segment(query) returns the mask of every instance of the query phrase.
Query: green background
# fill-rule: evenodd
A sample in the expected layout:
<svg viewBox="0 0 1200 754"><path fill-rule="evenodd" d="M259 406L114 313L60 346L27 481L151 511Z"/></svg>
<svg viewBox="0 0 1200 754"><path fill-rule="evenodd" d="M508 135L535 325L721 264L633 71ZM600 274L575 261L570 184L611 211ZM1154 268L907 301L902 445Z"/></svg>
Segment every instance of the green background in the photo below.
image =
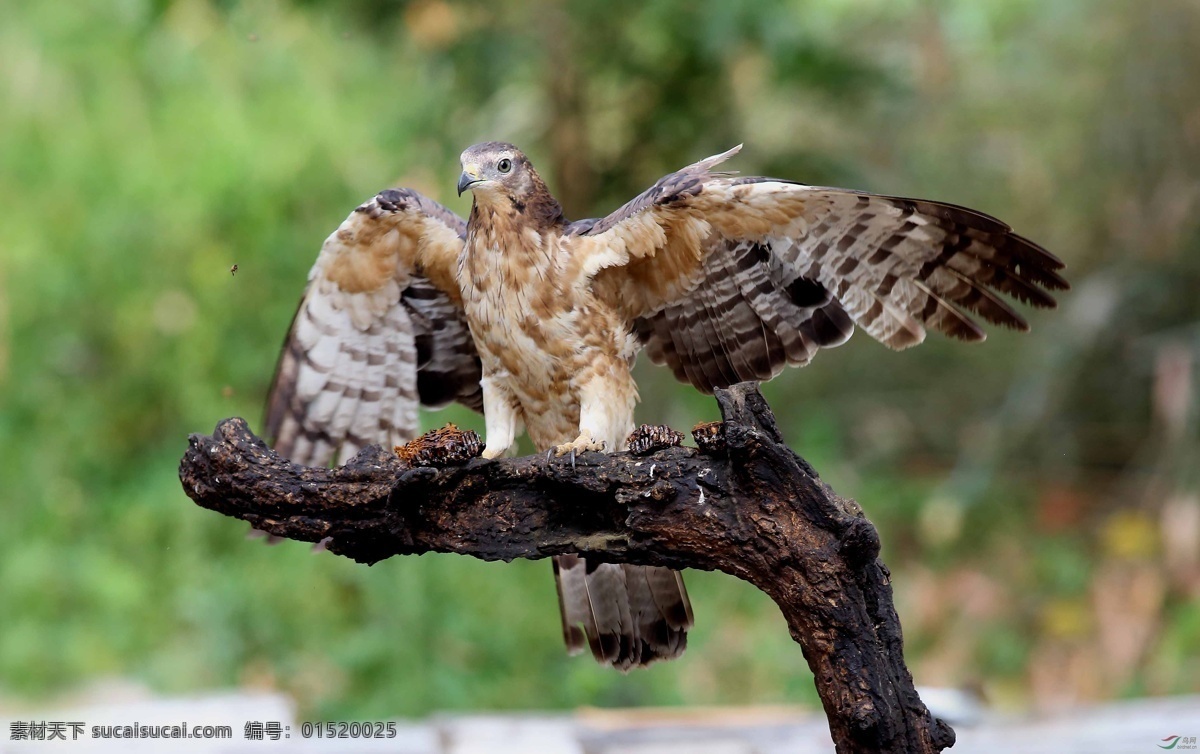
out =
<svg viewBox="0 0 1200 754"><path fill-rule="evenodd" d="M1191 691L1200 687L1200 443L1196 407L1200 294L1200 8L1186 0L1007 0L743 2L696 0L477 2L126 0L58 3L0 0L0 698L30 703L115 678L168 694L232 688L279 689L297 698L304 718L371 719L449 709L520 709L654 704L817 703L811 677L776 608L753 588L721 574L688 574L698 624L684 660L624 676L563 653L548 563L490 564L448 556L399 557L369 568L289 542L272 548L244 539L245 525L191 505L175 477L187 436L234 414L258 422L278 348L321 240L359 203L388 185L412 185L465 214L468 200L454 196L458 152L481 139L509 139L525 148L573 217L606 213L666 172L744 141L733 170L954 202L996 214L1067 261L1073 286L1058 311L1032 313L1032 335L997 332L981 347L941 340L897 355L862 336L766 386L788 440L842 493L856 497L880 528L918 684L977 686L1000 707ZM713 402L643 362L641 419L686 427L717 415ZM482 429L478 417L453 409L424 416L429 428L451 420Z"/></svg>

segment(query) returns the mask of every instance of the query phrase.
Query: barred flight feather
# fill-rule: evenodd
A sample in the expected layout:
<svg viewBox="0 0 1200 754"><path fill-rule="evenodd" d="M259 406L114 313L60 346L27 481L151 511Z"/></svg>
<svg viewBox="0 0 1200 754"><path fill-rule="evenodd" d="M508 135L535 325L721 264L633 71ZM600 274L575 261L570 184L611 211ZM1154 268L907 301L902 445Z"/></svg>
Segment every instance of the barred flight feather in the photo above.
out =
<svg viewBox="0 0 1200 754"><path fill-rule="evenodd" d="M481 411L479 359L456 293L435 286L423 272L423 261L457 259L465 232L465 222L445 208L411 190L388 190L360 206L325 242L284 345L267 402L266 428L277 452L305 465L341 464L361 448L374 443L389 445L414 439L418 428L417 405L441 407L455 400Z"/></svg>
<svg viewBox="0 0 1200 754"><path fill-rule="evenodd" d="M602 243L619 235L626 261L597 271L594 286L599 296L628 315L652 362L669 365L676 377L706 391L746 379L770 379L785 365L806 365L819 348L840 345L853 333L853 323L890 348L903 349L924 341L927 327L963 341L982 341L987 335L971 317L1022 331L1029 325L999 293L1036 307L1054 307L1052 292L1069 288L1057 271L1064 267L1058 259L993 217L960 206L818 187L759 177L734 177L709 171L731 153L725 153L667 176L608 217L575 223L569 231ZM700 240L702 253L697 264L687 264L687 255L672 247L672 232L683 219L703 218L710 232ZM828 299L815 306L788 295L797 284ZM666 235L636 232L652 218Z"/></svg>

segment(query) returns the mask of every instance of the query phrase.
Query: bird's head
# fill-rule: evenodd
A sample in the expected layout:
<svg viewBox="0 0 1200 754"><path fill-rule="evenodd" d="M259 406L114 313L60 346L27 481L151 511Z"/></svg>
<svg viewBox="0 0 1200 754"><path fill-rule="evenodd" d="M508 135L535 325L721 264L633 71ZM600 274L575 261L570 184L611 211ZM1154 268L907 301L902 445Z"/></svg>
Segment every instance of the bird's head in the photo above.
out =
<svg viewBox="0 0 1200 754"><path fill-rule="evenodd" d="M460 157L462 170L457 187L459 195L468 189L473 192L476 206L488 208L508 217L520 217L540 227L566 223L561 207L550 193L526 156L512 144L501 142L486 142L467 148Z"/></svg>
<svg viewBox="0 0 1200 754"><path fill-rule="evenodd" d="M468 147L460 157L462 171L457 186L459 195L470 189L478 199L491 199L507 196L517 202L525 200L536 191L541 182L528 159L517 147L504 142L487 142Z"/></svg>

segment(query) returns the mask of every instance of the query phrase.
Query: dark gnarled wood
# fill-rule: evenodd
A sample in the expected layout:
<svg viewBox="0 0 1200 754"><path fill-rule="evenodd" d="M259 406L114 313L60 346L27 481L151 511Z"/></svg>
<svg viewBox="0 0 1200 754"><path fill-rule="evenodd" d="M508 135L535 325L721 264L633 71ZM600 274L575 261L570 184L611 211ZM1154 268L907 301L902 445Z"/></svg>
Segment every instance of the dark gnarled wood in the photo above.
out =
<svg viewBox="0 0 1200 754"><path fill-rule="evenodd" d="M199 505L243 520L274 535L305 541L327 540L328 550L369 564L394 555L443 552L504 561L579 552L607 561L724 571L754 584L778 604L813 673L838 753L938 752L954 743L954 731L931 716L918 697L902 656L902 638L886 567L878 559L879 535L855 502L836 495L804 460L786 447L767 404L753 383L716 391L724 422L698 429L704 450L670 445L679 435L664 429L642 431L641 455L586 453L576 459L537 456L489 461L471 457L477 446L458 454L453 434L441 433L433 449L409 448L405 456L441 466L411 466L390 450L369 447L341 468L330 470L299 466L277 456L237 418L219 423L213 436L193 435L179 471L184 490Z"/></svg>

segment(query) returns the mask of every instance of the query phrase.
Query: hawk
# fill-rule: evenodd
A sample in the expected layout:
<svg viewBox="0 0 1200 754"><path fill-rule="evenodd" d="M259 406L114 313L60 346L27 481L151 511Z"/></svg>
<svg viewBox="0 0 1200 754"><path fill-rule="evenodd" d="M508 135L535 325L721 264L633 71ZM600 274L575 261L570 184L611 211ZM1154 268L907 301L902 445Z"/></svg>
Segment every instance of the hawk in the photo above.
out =
<svg viewBox="0 0 1200 754"><path fill-rule="evenodd" d="M457 192L471 191L474 199L468 220L411 189L387 189L357 208L323 244L285 343L268 401L267 428L279 452L309 466L343 461L367 443L399 444L416 436L418 406L439 407L455 400L485 414L487 459L506 453L522 428L537 448L558 453L623 450L633 428L638 391L630 372L639 350L702 392L748 380L770 380L786 366L804 366L818 351L845 343L857 326L892 350L920 344L929 328L968 342L985 339L975 319L1026 331L1029 327L1008 298L1041 308L1056 305L1050 292L1067 289L1060 260L991 216L958 206L714 171L740 147L671 173L607 217L570 222L526 156L510 143L486 142L463 151ZM680 573L663 568L608 564L570 555L554 558L564 638L572 654L589 647L597 660L624 670L681 654L693 613Z"/></svg>

